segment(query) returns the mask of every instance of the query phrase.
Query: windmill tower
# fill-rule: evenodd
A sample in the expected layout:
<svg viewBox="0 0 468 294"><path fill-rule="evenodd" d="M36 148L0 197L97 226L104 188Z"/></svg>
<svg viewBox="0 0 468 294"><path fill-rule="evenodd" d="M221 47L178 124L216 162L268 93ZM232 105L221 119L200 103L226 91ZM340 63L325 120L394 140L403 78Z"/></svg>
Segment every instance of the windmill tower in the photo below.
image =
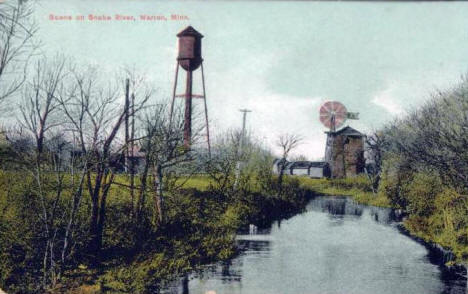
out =
<svg viewBox="0 0 468 294"><path fill-rule="evenodd" d="M364 135L358 131L348 126L338 130L345 122L348 119L358 119L359 113L348 112L346 108L342 103L335 101L327 101L320 107L320 121L330 130L326 132L327 138L325 153L325 161L329 164L332 178L341 178L358 174L364 171Z"/></svg>
<svg viewBox="0 0 468 294"><path fill-rule="evenodd" d="M190 26L189 26L177 34L178 40L178 52L173 93L173 97L170 110L170 118L172 122L174 107L176 97L177 98L184 98L185 102L184 115L184 144L187 149L191 148L192 142L192 99L195 98L203 99L204 103L204 115L208 154L211 155L211 151L209 131L207 105L206 101L205 84L203 66L203 59L201 55L201 40L204 36ZM200 94L192 94L193 84L193 72L197 70L201 66L202 89L204 93ZM184 94L176 94L178 81L179 67L182 67L186 72L186 85Z"/></svg>

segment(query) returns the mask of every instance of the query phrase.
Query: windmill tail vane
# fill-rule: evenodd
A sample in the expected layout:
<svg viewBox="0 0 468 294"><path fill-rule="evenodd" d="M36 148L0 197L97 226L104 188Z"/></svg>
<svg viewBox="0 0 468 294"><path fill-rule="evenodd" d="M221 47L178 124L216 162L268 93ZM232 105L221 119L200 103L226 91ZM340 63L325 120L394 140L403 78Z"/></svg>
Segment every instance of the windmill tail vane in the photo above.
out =
<svg viewBox="0 0 468 294"><path fill-rule="evenodd" d="M358 120L359 118L359 112L347 112L346 114L346 118L349 119L354 120Z"/></svg>

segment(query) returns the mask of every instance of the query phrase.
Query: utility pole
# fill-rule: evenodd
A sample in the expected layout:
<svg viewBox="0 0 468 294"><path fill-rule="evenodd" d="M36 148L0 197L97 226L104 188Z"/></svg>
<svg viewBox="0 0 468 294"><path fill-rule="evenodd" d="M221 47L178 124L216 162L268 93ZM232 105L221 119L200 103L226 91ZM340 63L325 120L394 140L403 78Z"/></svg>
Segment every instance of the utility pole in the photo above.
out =
<svg viewBox="0 0 468 294"><path fill-rule="evenodd" d="M239 111L243 113L243 117L242 132L241 136L242 136L240 144L241 148L240 148L242 152L242 148L245 143L246 129L246 123L247 113L252 112L251 110L245 109L239 109Z"/></svg>
<svg viewBox="0 0 468 294"><path fill-rule="evenodd" d="M130 106L129 93L129 79L127 78L125 82L125 146L124 153L125 151L124 158L124 168L125 172L128 172L129 149L129 110Z"/></svg>
<svg viewBox="0 0 468 294"><path fill-rule="evenodd" d="M246 129L246 123L247 113L251 112L251 110L245 109L239 109L239 111L243 113L243 117L242 130L241 136L237 153L238 153L238 160L236 166L236 174L234 186L237 187L238 180L240 175L241 167L241 161L240 157L243 151L244 145L245 145Z"/></svg>

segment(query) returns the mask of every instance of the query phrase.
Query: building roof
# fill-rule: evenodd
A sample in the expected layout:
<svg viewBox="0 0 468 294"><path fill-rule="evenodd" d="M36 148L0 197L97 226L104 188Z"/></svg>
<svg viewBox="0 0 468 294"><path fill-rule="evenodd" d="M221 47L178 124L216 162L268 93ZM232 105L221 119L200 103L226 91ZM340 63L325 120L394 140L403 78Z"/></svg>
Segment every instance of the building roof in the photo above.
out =
<svg viewBox="0 0 468 294"><path fill-rule="evenodd" d="M293 162L289 167L289 168L300 169L306 169L314 167L322 168L328 164L327 162L321 162L323 161L318 162L310 161L296 161L298 162Z"/></svg>
<svg viewBox="0 0 468 294"><path fill-rule="evenodd" d="M284 169L308 169L313 167L316 168L322 168L328 165L328 163L323 161L302 161L290 162L286 160L278 159L273 160L273 164L279 166L277 165L284 164Z"/></svg>
<svg viewBox="0 0 468 294"><path fill-rule="evenodd" d="M364 134L349 126L347 126L337 131L333 132L329 131L325 133L329 134L338 135L343 135L355 137L362 137L366 136Z"/></svg>
<svg viewBox="0 0 468 294"><path fill-rule="evenodd" d="M197 31L191 26L189 26L177 34L177 37L188 36L194 36L199 38L203 38L203 35Z"/></svg>

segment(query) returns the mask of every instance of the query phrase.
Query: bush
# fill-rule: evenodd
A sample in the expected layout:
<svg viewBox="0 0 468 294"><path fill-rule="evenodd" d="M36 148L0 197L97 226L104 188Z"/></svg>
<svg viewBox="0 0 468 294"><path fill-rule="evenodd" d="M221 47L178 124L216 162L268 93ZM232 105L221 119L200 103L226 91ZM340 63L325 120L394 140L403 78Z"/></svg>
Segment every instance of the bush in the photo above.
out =
<svg viewBox="0 0 468 294"><path fill-rule="evenodd" d="M378 193L386 196L394 207L406 209L408 202L406 196L406 190L413 178L413 175L410 168L404 160L403 158L398 155L393 153L389 153L384 160L383 163L381 179L378 190Z"/></svg>
<svg viewBox="0 0 468 294"><path fill-rule="evenodd" d="M433 214L435 209L435 201L436 195L442 191L442 184L441 180L439 176L432 172L418 172L413 175L411 182L406 183L407 187L405 188L406 192L403 196L407 199L408 206L407 207L407 212L414 215L425 217L427 217Z"/></svg>

